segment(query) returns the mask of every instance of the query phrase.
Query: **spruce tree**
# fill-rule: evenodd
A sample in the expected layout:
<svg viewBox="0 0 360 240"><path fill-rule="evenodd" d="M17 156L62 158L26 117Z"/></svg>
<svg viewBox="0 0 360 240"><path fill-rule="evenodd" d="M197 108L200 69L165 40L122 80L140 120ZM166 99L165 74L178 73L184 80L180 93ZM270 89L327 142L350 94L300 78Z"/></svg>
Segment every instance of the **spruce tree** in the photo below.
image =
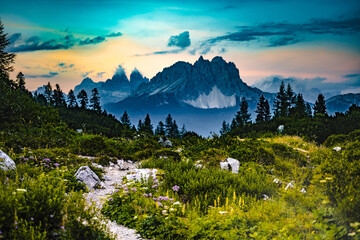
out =
<svg viewBox="0 0 360 240"><path fill-rule="evenodd" d="M86 109L88 104L88 98L87 94L85 90L81 90L77 97L80 101L80 106L82 109Z"/></svg>
<svg viewBox="0 0 360 240"><path fill-rule="evenodd" d="M321 94L319 94L317 99L313 108L314 112L314 116L318 115L319 114L327 115L325 99L323 95Z"/></svg>
<svg viewBox="0 0 360 240"><path fill-rule="evenodd" d="M285 117L287 116L288 108L288 96L285 90L285 85L282 81L279 90L278 94L277 92L276 98L274 102L274 117Z"/></svg>
<svg viewBox="0 0 360 240"><path fill-rule="evenodd" d="M17 82L16 80L16 82L18 86L18 87L22 92L26 92L25 82L25 78L23 73L21 72L20 71L16 77Z"/></svg>
<svg viewBox="0 0 360 240"><path fill-rule="evenodd" d="M178 138L180 134L178 126L176 122L176 120L174 120L172 124L170 136L169 134L170 139L171 138Z"/></svg>
<svg viewBox="0 0 360 240"><path fill-rule="evenodd" d="M173 122L173 120L171 114L168 114L167 118L165 120L165 130L166 136L169 136L171 133Z"/></svg>
<svg viewBox="0 0 360 240"><path fill-rule="evenodd" d="M245 125L249 123L250 121L250 115L248 112L248 104L245 98L243 97L241 102L240 105L240 109L235 116L235 127L240 127Z"/></svg>
<svg viewBox="0 0 360 240"><path fill-rule="evenodd" d="M186 124L183 124L181 129L180 132L180 136L183 137L187 132L185 125Z"/></svg>
<svg viewBox="0 0 360 240"><path fill-rule="evenodd" d="M45 90L44 95L46 99L48 104L52 104L53 100L52 102L52 87L50 83L49 81L45 87Z"/></svg>
<svg viewBox="0 0 360 240"><path fill-rule="evenodd" d="M137 131L140 132L144 131L144 124L143 124L141 119L139 119L138 126L137 127Z"/></svg>
<svg viewBox="0 0 360 240"><path fill-rule="evenodd" d="M130 129L131 125L130 118L126 111L125 111L122 116L120 120L123 125L124 126L129 129Z"/></svg>
<svg viewBox="0 0 360 240"><path fill-rule="evenodd" d="M164 137L165 133L165 126L163 122L161 120L158 124L158 125L155 131L155 135L163 135Z"/></svg>
<svg viewBox="0 0 360 240"><path fill-rule="evenodd" d="M71 89L68 94L68 106L71 108L77 108L78 106L78 104L73 90Z"/></svg>
<svg viewBox="0 0 360 240"><path fill-rule="evenodd" d="M94 111L101 112L100 102L100 98L99 93L97 88L94 88L92 91L92 98L90 100L91 105L90 106Z"/></svg>
<svg viewBox="0 0 360 240"><path fill-rule="evenodd" d="M292 109L294 105L296 102L296 96L291 87L290 83L288 83L286 91L287 102L286 107L287 105L286 116L289 116L292 111Z"/></svg>
<svg viewBox="0 0 360 240"><path fill-rule="evenodd" d="M257 105L257 109L254 111L257 113L256 120L257 124L259 122L267 121L270 120L270 109L268 101L267 101L263 95L261 95L259 99Z"/></svg>
<svg viewBox="0 0 360 240"><path fill-rule="evenodd" d="M12 72L13 70L13 66L12 68L11 64L14 63L15 55L14 53L9 53L4 50L10 45L10 41L7 37L7 35L8 34L4 33L4 27L2 22L0 18L0 76L4 74L7 78L9 76L9 72Z"/></svg>
<svg viewBox="0 0 360 240"><path fill-rule="evenodd" d="M309 117L313 116L312 115L312 111L311 107L309 103L306 103L306 115Z"/></svg>
<svg viewBox="0 0 360 240"><path fill-rule="evenodd" d="M264 111L265 121L269 121L271 119L270 106L268 101L266 98L264 105L265 106Z"/></svg>
<svg viewBox="0 0 360 240"><path fill-rule="evenodd" d="M306 111L306 107L305 102L301 93L299 93L296 98L295 106L292 112L294 113L294 117L301 118L306 117L307 115Z"/></svg>
<svg viewBox="0 0 360 240"><path fill-rule="evenodd" d="M144 132L146 132L152 135L153 135L153 125L151 124L151 120L149 114L147 114L144 121Z"/></svg>
<svg viewBox="0 0 360 240"><path fill-rule="evenodd" d="M65 101L63 93L59 85L60 84L56 84L55 86L56 88L54 89L52 97L53 101L55 107L60 107L65 105L66 104Z"/></svg>
<svg viewBox="0 0 360 240"><path fill-rule="evenodd" d="M228 123L226 123L225 119L222 124L222 128L220 130L220 135L223 136L224 136L230 132L230 127Z"/></svg>

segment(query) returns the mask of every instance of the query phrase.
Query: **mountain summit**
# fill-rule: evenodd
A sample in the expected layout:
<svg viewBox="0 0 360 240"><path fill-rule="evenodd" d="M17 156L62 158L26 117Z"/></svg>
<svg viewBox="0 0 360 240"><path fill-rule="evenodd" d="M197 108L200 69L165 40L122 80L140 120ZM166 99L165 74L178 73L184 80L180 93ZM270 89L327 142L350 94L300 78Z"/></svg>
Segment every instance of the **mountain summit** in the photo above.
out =
<svg viewBox="0 0 360 240"><path fill-rule="evenodd" d="M235 107L237 101L240 97L244 97L249 100L253 99L257 99L262 92L258 89L250 87L243 82L240 77L239 72L234 63L231 62L227 63L222 57L215 57L210 61L205 59L201 56L193 65L189 63L180 61L158 73L149 83L141 86L134 92L133 97L146 95L151 96L158 94L165 95L173 95L180 103L184 103L202 109Z"/></svg>

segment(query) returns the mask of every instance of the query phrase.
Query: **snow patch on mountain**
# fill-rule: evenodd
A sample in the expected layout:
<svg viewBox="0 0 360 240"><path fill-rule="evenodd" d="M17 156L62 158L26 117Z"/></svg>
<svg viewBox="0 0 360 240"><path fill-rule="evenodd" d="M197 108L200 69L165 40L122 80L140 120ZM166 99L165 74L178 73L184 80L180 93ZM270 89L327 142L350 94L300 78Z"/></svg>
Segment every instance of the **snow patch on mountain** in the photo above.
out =
<svg viewBox="0 0 360 240"><path fill-rule="evenodd" d="M217 86L214 86L211 91L208 95L204 94L200 94L198 98L194 100L184 100L184 102L194 107L205 109L218 108L223 108L232 107L236 105L236 96L235 94L231 96L227 96L222 93Z"/></svg>

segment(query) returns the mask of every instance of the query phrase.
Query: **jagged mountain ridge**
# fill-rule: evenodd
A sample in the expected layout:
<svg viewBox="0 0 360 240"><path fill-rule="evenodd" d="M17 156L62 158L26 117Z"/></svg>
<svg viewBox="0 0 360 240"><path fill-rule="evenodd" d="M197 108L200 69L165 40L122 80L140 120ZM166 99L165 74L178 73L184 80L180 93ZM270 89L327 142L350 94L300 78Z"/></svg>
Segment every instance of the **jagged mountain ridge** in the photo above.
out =
<svg viewBox="0 0 360 240"><path fill-rule="evenodd" d="M239 72L234 63L225 61L220 57L216 57L211 60L204 60L202 55L193 65L189 63L180 61L169 67L165 68L154 77L151 80L148 84L141 85L134 93L131 97L146 95L150 96L156 94L173 94L179 101L193 106L199 108L215 108L234 107L236 104L236 98L244 97L250 100L259 97L263 92L259 89L250 87L243 82L240 77ZM265 94L270 98L272 94Z"/></svg>
<svg viewBox="0 0 360 240"><path fill-rule="evenodd" d="M89 77L83 79L79 85L75 86L74 91L77 95L81 90L85 90L90 97L92 89L97 88L99 92L100 96L100 100L102 105L113 102L117 102L125 98L131 94L131 92L135 90L141 84L149 82L147 78L142 76L142 75L139 71L135 69L130 75L130 79L126 76L125 72L116 72L111 79L108 79L104 82L95 82Z"/></svg>

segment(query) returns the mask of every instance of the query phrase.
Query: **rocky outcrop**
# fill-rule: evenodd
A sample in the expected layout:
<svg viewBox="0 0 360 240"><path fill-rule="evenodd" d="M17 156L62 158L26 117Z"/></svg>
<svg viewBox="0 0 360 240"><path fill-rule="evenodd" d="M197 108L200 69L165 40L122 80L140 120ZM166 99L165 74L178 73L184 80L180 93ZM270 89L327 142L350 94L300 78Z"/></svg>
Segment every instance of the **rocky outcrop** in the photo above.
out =
<svg viewBox="0 0 360 240"><path fill-rule="evenodd" d="M97 175L91 170L89 166L83 166L79 168L75 174L76 179L81 182L86 184L86 186L90 189L94 189L98 186L101 186L101 181Z"/></svg>
<svg viewBox="0 0 360 240"><path fill-rule="evenodd" d="M0 151L0 169L3 170L14 170L16 169L16 165L14 161L5 153L1 150Z"/></svg>

